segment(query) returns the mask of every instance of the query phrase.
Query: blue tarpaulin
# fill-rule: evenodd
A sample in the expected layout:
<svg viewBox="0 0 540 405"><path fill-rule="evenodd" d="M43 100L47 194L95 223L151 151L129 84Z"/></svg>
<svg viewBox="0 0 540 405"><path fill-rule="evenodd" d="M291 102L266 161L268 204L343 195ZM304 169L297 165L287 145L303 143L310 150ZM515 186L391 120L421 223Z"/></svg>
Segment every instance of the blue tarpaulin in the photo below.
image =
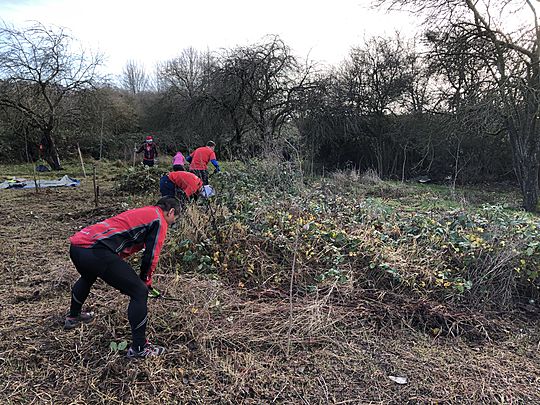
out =
<svg viewBox="0 0 540 405"><path fill-rule="evenodd" d="M0 189L20 188L25 189L35 188L37 181L37 186L41 188L54 187L75 187L80 185L80 180L73 179L66 175L64 175L61 179L57 180L37 180L19 179L15 178L11 180L7 180L1 183L0 184Z"/></svg>

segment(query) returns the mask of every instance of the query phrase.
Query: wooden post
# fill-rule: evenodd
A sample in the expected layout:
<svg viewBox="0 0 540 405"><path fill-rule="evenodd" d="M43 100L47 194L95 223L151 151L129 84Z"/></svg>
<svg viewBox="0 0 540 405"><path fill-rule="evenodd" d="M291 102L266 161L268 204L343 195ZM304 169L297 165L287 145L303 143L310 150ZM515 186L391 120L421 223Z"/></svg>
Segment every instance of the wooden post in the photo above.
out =
<svg viewBox="0 0 540 405"><path fill-rule="evenodd" d="M104 119L104 115L102 111L102 117L100 135L99 157L100 162L102 158L103 142L103 133Z"/></svg>
<svg viewBox="0 0 540 405"><path fill-rule="evenodd" d="M137 144L135 143L134 142L133 158L133 167L135 167L136 152L137 148Z"/></svg>
<svg viewBox="0 0 540 405"><path fill-rule="evenodd" d="M77 143L78 152L84 177L87 178L86 172L85 169L82 154L79 145L79 143Z"/></svg>
<svg viewBox="0 0 540 405"><path fill-rule="evenodd" d="M96 209L99 205L99 186L97 186L96 181L96 166L94 163L93 168L93 181L94 195L95 199L94 200Z"/></svg>
<svg viewBox="0 0 540 405"><path fill-rule="evenodd" d="M35 164L34 167L34 171L33 173L35 185L35 189L36 195L39 191L39 185L38 181L36 177L37 172L37 168Z"/></svg>

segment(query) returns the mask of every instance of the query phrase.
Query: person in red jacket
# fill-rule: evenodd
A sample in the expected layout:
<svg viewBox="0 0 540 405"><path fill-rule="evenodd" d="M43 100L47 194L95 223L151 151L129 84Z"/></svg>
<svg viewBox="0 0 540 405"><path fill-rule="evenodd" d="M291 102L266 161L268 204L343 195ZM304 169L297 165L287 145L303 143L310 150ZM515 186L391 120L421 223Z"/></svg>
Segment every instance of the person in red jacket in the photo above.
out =
<svg viewBox="0 0 540 405"><path fill-rule="evenodd" d="M174 223L182 209L181 202L173 197L163 197L154 205L126 211L118 215L85 228L70 237L70 257L80 275L78 281L73 285L70 310L64 324L65 329L71 329L82 323L87 323L93 320L94 316L93 312L81 312L82 307L89 294L91 288L98 277L122 293L129 296L128 317L132 334L132 342L126 357L133 358L160 355L165 351L163 347L150 344L146 339L147 305L149 291L153 291L152 284L152 275L158 263L160 253L165 240L168 227ZM129 256L144 248L139 275L123 258Z"/></svg>
<svg viewBox="0 0 540 405"><path fill-rule="evenodd" d="M143 157L143 165L151 167L154 166L155 160L158 156L158 152L157 147L153 140L153 136L147 136L145 141L136 152L137 153L144 152Z"/></svg>
<svg viewBox="0 0 540 405"><path fill-rule="evenodd" d="M193 173L182 171L174 171L162 176L160 180L160 191L162 196L174 196L185 202L191 198L195 199L203 186L203 181Z"/></svg>
<svg viewBox="0 0 540 405"><path fill-rule="evenodd" d="M215 148L215 144L213 141L209 141L206 146L199 147L190 155L185 158L190 164L189 170L203 180L203 185L208 185L208 173L207 166L209 162L213 164L215 168L215 172L219 172L221 171L218 163L216 159Z"/></svg>

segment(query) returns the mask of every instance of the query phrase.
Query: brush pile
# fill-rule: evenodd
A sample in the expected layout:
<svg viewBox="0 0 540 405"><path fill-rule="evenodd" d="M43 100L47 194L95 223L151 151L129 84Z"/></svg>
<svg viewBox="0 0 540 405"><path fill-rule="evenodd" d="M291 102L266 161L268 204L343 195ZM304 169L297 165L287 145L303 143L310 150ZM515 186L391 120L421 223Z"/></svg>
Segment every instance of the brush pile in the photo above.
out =
<svg viewBox="0 0 540 405"><path fill-rule="evenodd" d="M161 177L166 171L160 168L151 167L140 165L130 167L119 174L116 178L117 182L117 190L121 192L125 192L133 194L144 194L155 193L159 188L159 181Z"/></svg>

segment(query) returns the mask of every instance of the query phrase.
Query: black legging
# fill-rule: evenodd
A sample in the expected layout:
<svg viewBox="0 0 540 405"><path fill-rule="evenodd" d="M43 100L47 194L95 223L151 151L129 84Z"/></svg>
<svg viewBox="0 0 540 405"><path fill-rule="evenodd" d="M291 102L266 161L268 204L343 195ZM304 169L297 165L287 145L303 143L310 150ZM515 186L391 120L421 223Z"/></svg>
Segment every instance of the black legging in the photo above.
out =
<svg viewBox="0 0 540 405"><path fill-rule="evenodd" d="M128 317L132 332L133 347L140 350L146 342L145 335L147 320L147 311L148 289L144 282L139 277L130 265L106 247L83 248L70 245L70 257L81 276L72 289L70 315L75 317L79 314L92 286L98 277L110 285L131 298L128 308Z"/></svg>
<svg viewBox="0 0 540 405"><path fill-rule="evenodd" d="M194 174L202 180L204 186L209 184L209 175L208 170L191 170L193 174Z"/></svg>

